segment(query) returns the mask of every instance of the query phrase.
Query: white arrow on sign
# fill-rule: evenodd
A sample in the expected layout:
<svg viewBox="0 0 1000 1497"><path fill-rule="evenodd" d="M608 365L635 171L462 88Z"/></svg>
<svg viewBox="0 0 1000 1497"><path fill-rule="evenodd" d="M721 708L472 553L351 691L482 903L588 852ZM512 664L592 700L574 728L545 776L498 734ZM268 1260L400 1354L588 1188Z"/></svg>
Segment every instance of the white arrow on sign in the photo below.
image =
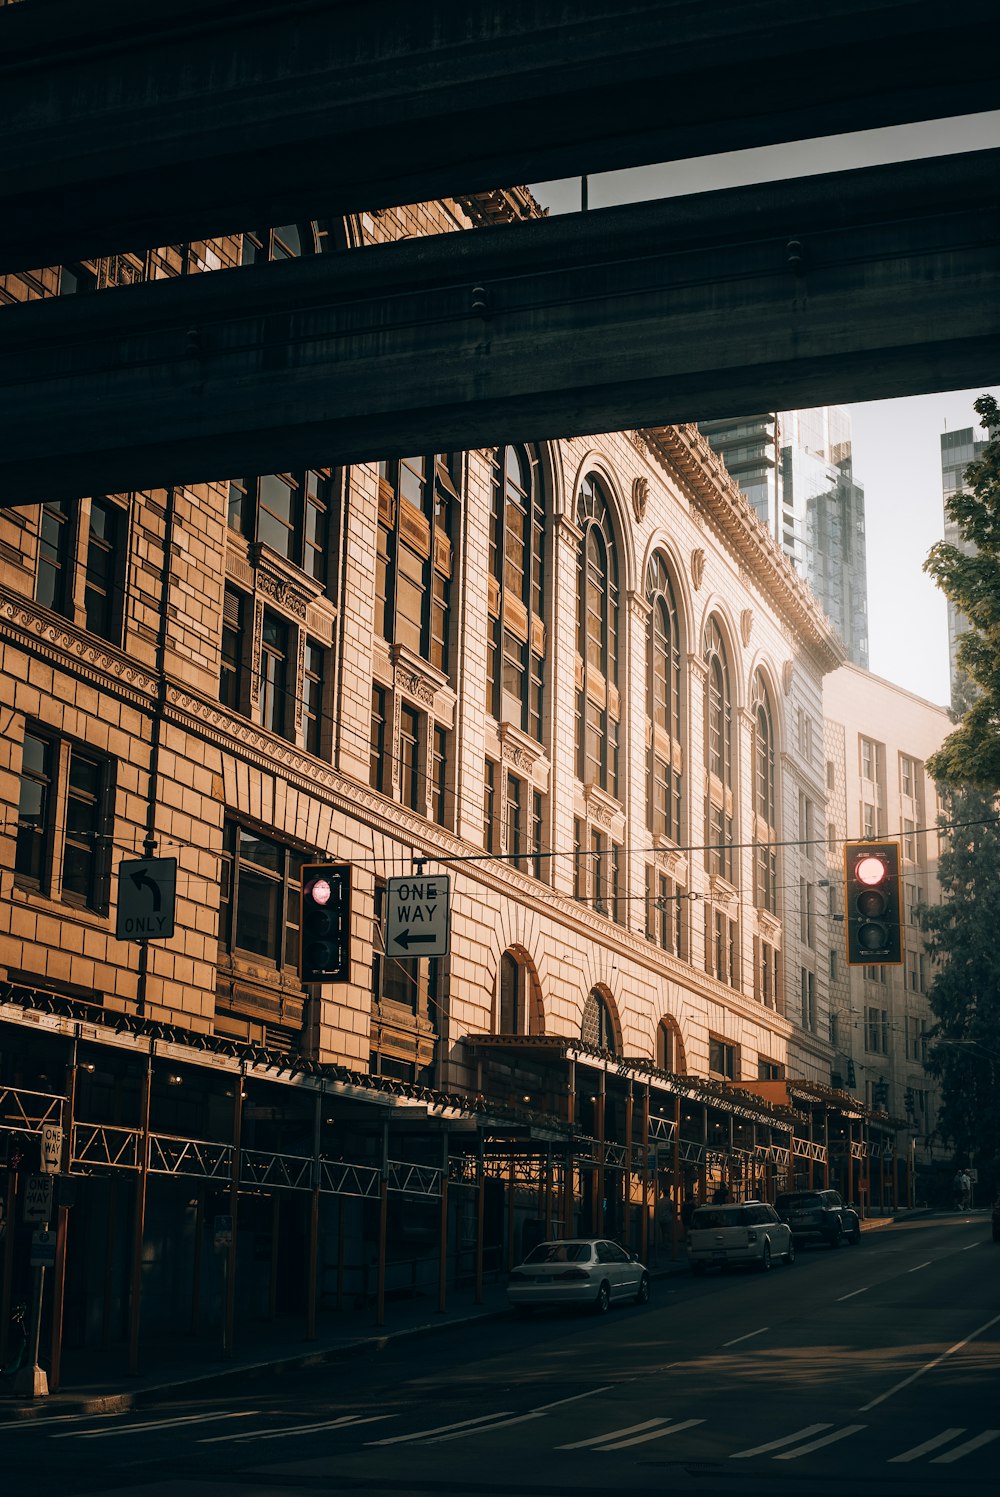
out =
<svg viewBox="0 0 1000 1497"><path fill-rule="evenodd" d="M388 879L384 943L386 957L408 959L448 955L450 936L450 877L438 875Z"/></svg>

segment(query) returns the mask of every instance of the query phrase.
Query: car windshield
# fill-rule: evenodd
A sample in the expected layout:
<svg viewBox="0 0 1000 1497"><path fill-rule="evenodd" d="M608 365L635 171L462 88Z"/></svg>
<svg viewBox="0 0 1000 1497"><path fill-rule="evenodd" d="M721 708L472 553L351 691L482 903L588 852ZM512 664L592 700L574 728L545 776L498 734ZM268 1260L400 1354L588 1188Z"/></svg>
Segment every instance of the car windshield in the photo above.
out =
<svg viewBox="0 0 1000 1497"><path fill-rule="evenodd" d="M805 1192L794 1194L784 1194L777 1197L777 1209L794 1209L800 1207L809 1207L823 1204L823 1198L818 1192Z"/></svg>
<svg viewBox="0 0 1000 1497"><path fill-rule="evenodd" d="M523 1261L527 1264L567 1263L590 1261L591 1248L589 1243L579 1242L546 1242L536 1246Z"/></svg>
<svg viewBox="0 0 1000 1497"><path fill-rule="evenodd" d="M696 1210L692 1217L691 1225L693 1229L706 1228L732 1227L746 1225L746 1216L744 1208L740 1206L732 1207L707 1207Z"/></svg>

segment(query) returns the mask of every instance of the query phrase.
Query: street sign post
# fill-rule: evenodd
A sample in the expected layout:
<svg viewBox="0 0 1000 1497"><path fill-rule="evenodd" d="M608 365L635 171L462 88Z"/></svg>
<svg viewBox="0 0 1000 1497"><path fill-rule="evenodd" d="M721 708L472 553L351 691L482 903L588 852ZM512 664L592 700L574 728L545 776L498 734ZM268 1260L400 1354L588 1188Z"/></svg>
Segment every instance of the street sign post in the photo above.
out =
<svg viewBox="0 0 1000 1497"><path fill-rule="evenodd" d="M151 939L170 939L174 934L177 858L149 858L120 862L118 872L118 895L116 929L116 939L143 941Z"/></svg>
<svg viewBox="0 0 1000 1497"><path fill-rule="evenodd" d="M48 1124L42 1127L40 1157L40 1169L45 1174L54 1174L59 1172L63 1141L63 1131L61 1126Z"/></svg>
<svg viewBox="0 0 1000 1497"><path fill-rule="evenodd" d="M56 1255L56 1232L47 1230L37 1229L32 1233L29 1266L36 1268L54 1268Z"/></svg>
<svg viewBox="0 0 1000 1497"><path fill-rule="evenodd" d="M448 955L450 936L450 876L420 875L388 879L384 943L386 957L408 959Z"/></svg>
<svg viewBox="0 0 1000 1497"><path fill-rule="evenodd" d="M26 1180L23 1210L23 1218L26 1223L43 1224L51 1220L53 1207L53 1176L49 1174L29 1175Z"/></svg>

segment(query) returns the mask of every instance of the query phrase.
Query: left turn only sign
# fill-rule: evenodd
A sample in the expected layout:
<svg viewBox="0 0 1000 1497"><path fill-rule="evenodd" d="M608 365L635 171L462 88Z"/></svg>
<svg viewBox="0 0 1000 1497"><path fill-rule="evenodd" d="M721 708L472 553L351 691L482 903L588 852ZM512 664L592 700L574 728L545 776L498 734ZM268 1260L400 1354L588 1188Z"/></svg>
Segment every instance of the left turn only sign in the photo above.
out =
<svg viewBox="0 0 1000 1497"><path fill-rule="evenodd" d="M174 934L177 858L151 858L139 860L122 861L119 866L116 937L121 940L169 939Z"/></svg>

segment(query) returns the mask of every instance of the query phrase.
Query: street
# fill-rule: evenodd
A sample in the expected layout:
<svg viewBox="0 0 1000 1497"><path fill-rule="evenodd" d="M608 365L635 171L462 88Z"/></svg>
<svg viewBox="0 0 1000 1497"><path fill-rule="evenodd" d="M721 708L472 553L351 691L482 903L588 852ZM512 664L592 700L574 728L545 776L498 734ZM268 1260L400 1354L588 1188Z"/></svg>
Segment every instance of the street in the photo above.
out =
<svg viewBox="0 0 1000 1497"><path fill-rule="evenodd" d="M40 1486L62 1493L218 1497L236 1485L246 1497L355 1491L397 1497L434 1492L528 1497L594 1490L696 1493L903 1493L936 1497L995 1490L1000 1428L996 1391L1000 1359L1000 1250L991 1242L988 1218L925 1219L865 1234L859 1247L802 1249L793 1267L775 1267L769 1274L677 1275L655 1282L651 1306L616 1308L603 1318L552 1312L526 1321L510 1318L389 1344L385 1350L289 1376L228 1385L213 1397L149 1404L123 1415L43 1417L0 1427L6 1491L18 1493Z"/></svg>

